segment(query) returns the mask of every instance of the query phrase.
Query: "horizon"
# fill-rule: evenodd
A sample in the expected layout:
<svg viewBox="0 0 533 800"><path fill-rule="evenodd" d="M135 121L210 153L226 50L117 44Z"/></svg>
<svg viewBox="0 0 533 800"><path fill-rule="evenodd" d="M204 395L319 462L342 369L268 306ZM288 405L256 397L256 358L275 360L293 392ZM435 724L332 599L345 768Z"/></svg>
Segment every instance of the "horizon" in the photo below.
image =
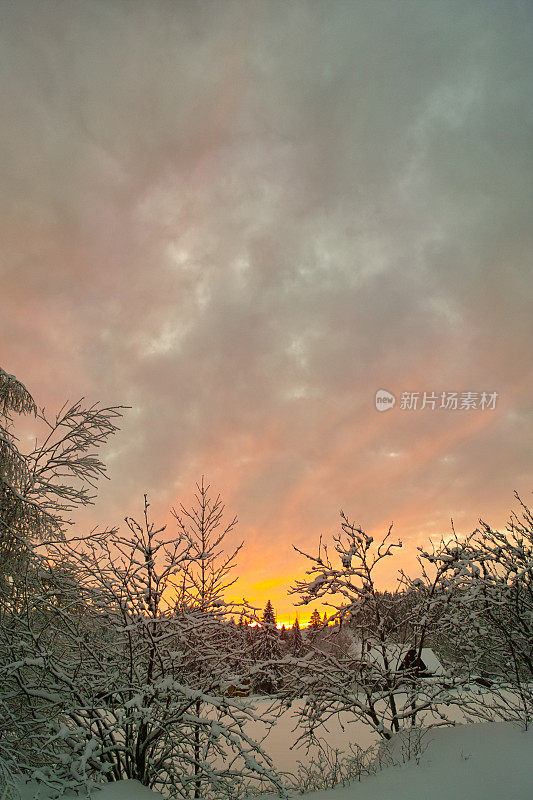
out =
<svg viewBox="0 0 533 800"><path fill-rule="evenodd" d="M73 514L76 530L122 525L125 516L139 517L146 492L154 520L172 532L171 508L193 503L195 484L203 475L226 507L225 520L239 519L226 544L232 550L243 540L231 593L262 609L269 598L281 620L308 619L314 605L295 607L288 589L307 567L293 547L312 553L339 531L339 509L375 539L391 530L405 546L380 573L380 588L394 585L398 568L415 575L417 547L450 535L452 518L458 535L471 534L481 519L502 530L517 507L514 490L528 503L533 489L531 462L532 421L531 116L533 10L530 4L390 2L374 3L228 2L188 4L17 0L1 9L0 37L2 88L0 259L0 366L26 385L38 405L56 412L67 399L127 406L118 432L100 452L111 480L98 482L96 504ZM34 425L29 419L15 419L22 450L31 446Z"/></svg>

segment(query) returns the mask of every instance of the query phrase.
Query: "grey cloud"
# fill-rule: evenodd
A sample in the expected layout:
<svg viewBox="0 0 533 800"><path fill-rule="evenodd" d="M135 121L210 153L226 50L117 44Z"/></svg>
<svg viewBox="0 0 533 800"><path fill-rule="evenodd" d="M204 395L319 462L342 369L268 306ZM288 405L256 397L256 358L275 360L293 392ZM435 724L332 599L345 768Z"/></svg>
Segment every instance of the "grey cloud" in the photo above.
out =
<svg viewBox="0 0 533 800"><path fill-rule="evenodd" d="M526 426L528 395L524 385L530 348L531 10L527 3L346 2L154 3L19 2L3 5L0 30L3 122L0 134L2 201L2 357L47 403L81 392L134 406L109 464L114 481L102 490L98 514L123 514L133 497L150 488L163 503L174 501L177 488L204 469L224 481L256 546L273 549L297 528L315 531L340 504L356 506L370 525L425 494L421 514L440 493L458 503L442 451L419 458L416 447L449 432L450 448L471 503L509 503L511 489L525 485L523 439L505 427L506 414L515 413ZM372 393L381 386L393 390L499 390L502 413L471 440L454 437L456 418L375 416ZM391 467L386 452L412 453L412 463ZM496 462L490 454L507 446L506 458ZM272 526L272 545L259 533Z"/></svg>

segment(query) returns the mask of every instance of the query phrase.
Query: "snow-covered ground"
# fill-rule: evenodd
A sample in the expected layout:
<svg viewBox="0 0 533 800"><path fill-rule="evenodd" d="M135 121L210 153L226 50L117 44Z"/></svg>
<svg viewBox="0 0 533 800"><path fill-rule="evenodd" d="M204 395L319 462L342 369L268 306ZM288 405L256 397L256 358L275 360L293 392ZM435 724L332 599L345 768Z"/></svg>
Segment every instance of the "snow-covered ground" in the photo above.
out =
<svg viewBox="0 0 533 800"><path fill-rule="evenodd" d="M306 794L304 800L531 800L533 796L533 731L525 732L507 723L491 723L432 729L423 743L418 765L415 760L402 763L404 749L400 740L393 743L392 758L399 762L399 766L387 766L379 772L349 786ZM130 781L119 784L111 785L95 795L95 800L152 800L157 796L140 785Z"/></svg>
<svg viewBox="0 0 533 800"><path fill-rule="evenodd" d="M405 762L407 747L400 737L393 741L390 750L391 764L375 774L345 787L338 786L330 790L309 793L304 796L305 800L531 800L533 796L533 731L525 732L509 723L461 725L451 728L432 729L425 734L418 755L410 761ZM133 780L108 785L93 795L94 800L156 800L159 796ZM285 728L278 728L279 740L286 734ZM273 800L273 795L263 795L260 800Z"/></svg>
<svg viewBox="0 0 533 800"><path fill-rule="evenodd" d="M272 759L279 771L294 771L298 761L306 764L317 751L306 751L305 746L295 747L296 742L302 730L297 728L298 713L304 702L300 699L293 702L290 709L286 710L278 719L262 744L264 749ZM329 721L327 727L321 735L329 747L343 752L348 751L350 743L357 743L363 750L369 747L376 741L377 737L370 727L359 722L350 721L351 716L345 714ZM247 726L247 733L257 740L261 739L266 729L258 722ZM259 715L264 714L270 702L262 697L254 697L253 702L257 709Z"/></svg>
<svg viewBox="0 0 533 800"><path fill-rule="evenodd" d="M455 727L425 729L420 746L410 747L414 757L409 762L407 758L409 748L404 738L398 737L390 744L382 760L383 769L349 786L295 796L315 800L533 800L533 731L526 732L509 723L462 724L465 719L459 706L448 708L448 717L457 722ZM259 722L247 724L247 733L258 741L263 739L262 746L271 758L277 770L283 773L296 773L299 761L305 768L318 751L294 746L301 731L298 727L298 712L304 701L297 700L281 714L266 737L267 727ZM331 719L323 733L323 741L332 750L346 753L352 743L364 749L376 744L377 736L367 725L352 721L349 714ZM94 793L95 800L151 800L159 796L134 781L124 781L107 785L100 791ZM256 696L241 702L254 704L258 714L267 716L271 702L268 698ZM27 786L21 800L30 800L35 795ZM39 799L46 800L47 791L41 785ZM272 800L273 795L263 795L260 800Z"/></svg>
<svg viewBox="0 0 533 800"><path fill-rule="evenodd" d="M308 763L316 754L316 749L306 750L305 746L295 746L301 731L298 726L299 711L304 703L303 699L293 701L291 707L280 716L262 744L264 749L272 759L278 770L293 772L298 761ZM320 734L323 741L328 747L341 753L348 752L351 744L357 745L363 749L367 749L378 741L379 737L368 725L356 720L348 713L343 713L336 717L332 717ZM446 709L446 716L452 721L463 724L466 720L460 706L451 706ZM258 741L262 738L266 729L259 723L250 723L247 727L247 732ZM259 715L266 715L269 703L266 698L257 696L251 699ZM430 719L431 715L427 713L426 720ZM435 715L434 720L439 721Z"/></svg>
<svg viewBox="0 0 533 800"><path fill-rule="evenodd" d="M402 742L395 741L392 755L400 762L398 766L388 766L377 773L351 785L307 794L304 800L531 800L533 796L533 731L526 732L508 723L489 723L457 726L453 728L431 729L423 745L427 745L417 764L415 760L402 764Z"/></svg>

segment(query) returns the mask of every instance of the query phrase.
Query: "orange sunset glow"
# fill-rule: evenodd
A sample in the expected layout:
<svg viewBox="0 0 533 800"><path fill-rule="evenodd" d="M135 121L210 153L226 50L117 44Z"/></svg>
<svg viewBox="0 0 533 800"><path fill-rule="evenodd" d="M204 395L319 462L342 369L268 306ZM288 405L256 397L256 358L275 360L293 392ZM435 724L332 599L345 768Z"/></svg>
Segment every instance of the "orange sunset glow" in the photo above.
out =
<svg viewBox="0 0 533 800"><path fill-rule="evenodd" d="M500 528L517 504L512 492L531 499L532 320L530 91L521 67L530 57L531 8L518 3L511 14L505 4L345 3L104 3L56 4L18 0L0 9L2 89L0 259L0 366L24 383L39 405L51 411L79 398L127 406L118 431L102 451L109 479L100 481L95 504L75 513L76 530L123 525L124 516L140 516L146 492L154 519L173 531L172 507L190 506L202 475L226 505L225 519L239 518L226 544L229 549L243 543L230 593L261 611L270 598L279 627L306 623L318 603L299 607L290 589L308 566L294 548L312 553L339 531L339 509L376 539L390 528L403 547L383 568L380 587L394 586L399 570L416 571L417 548L450 533L469 534L481 518ZM379 389L394 395L394 406L382 410L375 401ZM32 435L31 422L21 421L20 448Z"/></svg>

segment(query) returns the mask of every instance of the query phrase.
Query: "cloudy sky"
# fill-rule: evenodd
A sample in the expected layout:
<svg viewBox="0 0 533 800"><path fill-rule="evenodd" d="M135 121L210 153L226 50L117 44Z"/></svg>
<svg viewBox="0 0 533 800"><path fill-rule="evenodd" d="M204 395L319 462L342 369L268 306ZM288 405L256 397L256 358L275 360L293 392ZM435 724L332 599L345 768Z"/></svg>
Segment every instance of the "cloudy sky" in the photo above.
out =
<svg viewBox="0 0 533 800"><path fill-rule="evenodd" d="M245 540L237 592L262 606L270 596L283 620L295 613L286 588L305 566L290 545L314 549L320 533L335 533L340 508L373 534L393 525L404 544L403 563L410 566L416 545L449 532L451 516L460 532L472 531L480 516L498 526L509 517L515 488L528 500L531 492L532 196L532 97L533 12L529 2L269 0L153 2L5 0L0 6L0 365L26 383L39 403L51 409L79 397L132 406L106 454L109 476L87 521L112 524L140 511L144 491L149 493L155 517L167 521L170 506L188 499L202 472L239 520L238 534ZM381 388L396 395L395 408L377 412L374 393ZM442 393L458 392L459 408L439 409ZM417 409L400 407L403 392L420 392ZM479 409L481 392L498 393L494 408ZM463 392L477 393L477 408L460 409ZM424 392L437 394L436 408L421 408Z"/></svg>

